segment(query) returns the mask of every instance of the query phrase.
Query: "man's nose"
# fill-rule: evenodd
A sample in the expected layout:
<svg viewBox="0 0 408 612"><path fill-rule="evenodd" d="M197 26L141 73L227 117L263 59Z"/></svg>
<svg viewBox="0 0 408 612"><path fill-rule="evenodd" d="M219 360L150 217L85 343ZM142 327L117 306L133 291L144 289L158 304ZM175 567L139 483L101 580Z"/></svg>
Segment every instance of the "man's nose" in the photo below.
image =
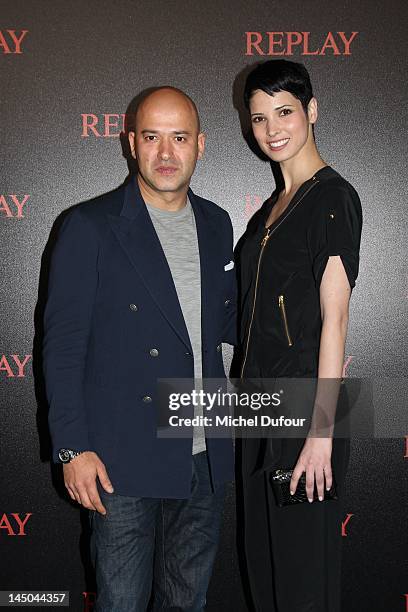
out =
<svg viewBox="0 0 408 612"><path fill-rule="evenodd" d="M164 161L170 159L171 155L171 146L170 142L166 139L162 139L158 150L158 157Z"/></svg>

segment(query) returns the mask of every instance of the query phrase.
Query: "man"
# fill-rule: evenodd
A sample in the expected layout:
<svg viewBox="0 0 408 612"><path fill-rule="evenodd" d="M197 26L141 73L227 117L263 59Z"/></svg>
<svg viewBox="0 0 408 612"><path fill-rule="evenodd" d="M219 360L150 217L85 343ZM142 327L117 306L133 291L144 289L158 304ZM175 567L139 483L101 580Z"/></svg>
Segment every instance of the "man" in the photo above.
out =
<svg viewBox="0 0 408 612"><path fill-rule="evenodd" d="M160 87L145 97L137 109L134 132L129 133L130 150L138 165L137 176L115 191L75 207L63 221L51 264L48 299L45 312L44 369L50 406L49 419L55 461L63 462L64 480L71 498L90 510L91 544L97 579L97 612L141 612L146 609L152 592L153 610L203 611L218 539L225 483L233 478L232 441L206 438L204 430L196 427L191 438L164 439L157 436L157 380L161 378L224 378L221 342L235 343L236 292L232 250L232 227L228 214L216 205L195 195L188 186L198 160L203 155L205 143L196 107L187 95L172 87Z"/></svg>

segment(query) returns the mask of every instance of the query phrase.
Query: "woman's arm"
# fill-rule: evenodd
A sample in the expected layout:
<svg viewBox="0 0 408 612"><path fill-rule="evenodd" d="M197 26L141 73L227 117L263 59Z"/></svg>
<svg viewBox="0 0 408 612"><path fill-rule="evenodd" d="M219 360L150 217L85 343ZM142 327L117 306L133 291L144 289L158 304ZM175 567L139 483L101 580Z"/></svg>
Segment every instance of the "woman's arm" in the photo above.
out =
<svg viewBox="0 0 408 612"><path fill-rule="evenodd" d="M349 305L351 290L347 276L340 255L329 257L320 288L320 301L322 321L322 332L320 341L318 378L342 378L345 346L347 333Z"/></svg>
<svg viewBox="0 0 408 612"><path fill-rule="evenodd" d="M322 321L322 331L320 341L319 353L318 382L315 403L310 430L303 447L293 473L290 485L291 494L295 492L301 474L306 471L306 490L309 501L313 501L314 480L316 483L319 499L323 500L324 492L324 480L326 480L326 488L330 489L332 485L331 455L332 449L332 438L338 394L343 370L344 354L348 323L348 310L351 291L349 281L340 256L329 256L320 287L320 302Z"/></svg>

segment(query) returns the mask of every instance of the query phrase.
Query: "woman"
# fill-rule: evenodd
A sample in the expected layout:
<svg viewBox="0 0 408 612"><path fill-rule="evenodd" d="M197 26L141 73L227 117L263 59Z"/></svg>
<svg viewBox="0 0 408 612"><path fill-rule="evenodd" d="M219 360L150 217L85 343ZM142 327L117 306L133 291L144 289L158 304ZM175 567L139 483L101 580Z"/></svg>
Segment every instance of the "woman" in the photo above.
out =
<svg viewBox="0 0 408 612"><path fill-rule="evenodd" d="M251 220L237 248L240 291L241 379L307 378L316 378L319 386L325 378L340 383L342 375L350 296L358 273L359 250L362 221L361 204L355 189L320 157L314 138L314 125L317 119L317 107L307 70L302 64L284 60L271 60L257 66L247 77L244 96L251 119L253 134L262 152L280 169L282 185ZM349 457L349 439L334 437L332 425L324 437L311 437L312 432L302 438L260 439L242 439L241 450L245 553L252 596L257 612L336 612L340 610L340 569L343 484ZM290 490L297 491L300 476L305 473L308 502L278 507L270 483L271 472L277 468L294 468ZM338 500L324 500L324 489L330 489L334 478ZM315 403L312 424L317 419Z"/></svg>

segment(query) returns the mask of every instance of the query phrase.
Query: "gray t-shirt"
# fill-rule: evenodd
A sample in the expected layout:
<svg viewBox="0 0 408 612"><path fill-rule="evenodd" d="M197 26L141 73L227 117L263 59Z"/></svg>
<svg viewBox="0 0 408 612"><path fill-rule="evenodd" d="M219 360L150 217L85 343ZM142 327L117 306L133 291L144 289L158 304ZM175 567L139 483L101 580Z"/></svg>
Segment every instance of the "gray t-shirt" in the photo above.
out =
<svg viewBox="0 0 408 612"><path fill-rule="evenodd" d="M177 211L171 211L159 209L148 204L146 206L166 257L174 282L193 351L194 363L194 376L196 380L196 390L202 377L201 307L201 279L198 241L194 213L190 202L187 198L186 206ZM205 432L203 427L193 427L193 454L206 450ZM196 406L193 416L201 416L203 411L201 406Z"/></svg>

